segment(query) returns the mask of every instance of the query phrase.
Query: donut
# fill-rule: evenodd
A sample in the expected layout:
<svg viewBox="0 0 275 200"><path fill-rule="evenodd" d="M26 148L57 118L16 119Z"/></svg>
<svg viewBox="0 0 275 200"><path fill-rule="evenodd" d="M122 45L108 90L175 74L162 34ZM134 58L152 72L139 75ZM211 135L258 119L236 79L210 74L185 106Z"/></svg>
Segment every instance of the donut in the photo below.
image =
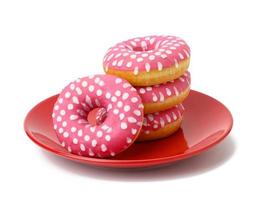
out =
<svg viewBox="0 0 275 200"><path fill-rule="evenodd" d="M144 112L145 114L157 112L165 110L170 108L178 104L183 102L186 97L188 96L190 89L190 74L187 70L184 75L175 80L168 81L167 83L150 86L144 87L135 87L137 90L142 100L144 107Z"/></svg>
<svg viewBox="0 0 275 200"><path fill-rule="evenodd" d="M137 141L149 141L164 138L169 136L178 130L181 125L183 119L184 107L182 103L181 103L169 109L159 112L151 113L144 116L143 125L140 133L138 137Z"/></svg>
<svg viewBox="0 0 275 200"><path fill-rule="evenodd" d="M72 153L83 156L100 158L114 156L129 147L136 139L142 127L143 117L143 104L135 88L130 85L126 80L110 75L93 75L95 76L84 77L72 82L63 89L54 105L52 114L53 124L57 136L62 146ZM95 120L88 119L94 114ZM89 122L94 121L94 123Z"/></svg>
<svg viewBox="0 0 275 200"><path fill-rule="evenodd" d="M108 74L112 74L128 80L133 86L147 86L159 84L179 78L188 69L190 58L190 49L184 40L174 36L154 36L140 37L121 42L110 48L104 56L103 63L104 71Z"/></svg>

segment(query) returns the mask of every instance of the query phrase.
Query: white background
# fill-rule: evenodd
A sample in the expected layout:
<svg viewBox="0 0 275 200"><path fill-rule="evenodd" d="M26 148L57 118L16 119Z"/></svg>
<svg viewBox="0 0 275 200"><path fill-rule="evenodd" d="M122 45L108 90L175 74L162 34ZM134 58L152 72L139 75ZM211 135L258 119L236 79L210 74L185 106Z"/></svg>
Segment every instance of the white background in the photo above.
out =
<svg viewBox="0 0 275 200"><path fill-rule="evenodd" d="M275 6L272 1L233 1L194 1L151 1L147 0L129 1L60 1L56 0L50 1L18 1L0 1L0 120L1 126L0 199L119 199L172 199L172 196L183 199L274 199L275 139L274 125L275 101L274 94L275 74ZM107 48L119 41L138 36L143 36L153 34L171 34L184 38L189 44L192 50L190 70L192 74L192 88L213 96L225 104L233 112L234 126L230 136L215 148L199 156L165 168L146 170L116 170L88 167L58 158L42 150L28 139L23 130L23 121L26 114L35 104L48 97L59 92L69 81L88 74L103 73L101 65L103 56Z"/></svg>

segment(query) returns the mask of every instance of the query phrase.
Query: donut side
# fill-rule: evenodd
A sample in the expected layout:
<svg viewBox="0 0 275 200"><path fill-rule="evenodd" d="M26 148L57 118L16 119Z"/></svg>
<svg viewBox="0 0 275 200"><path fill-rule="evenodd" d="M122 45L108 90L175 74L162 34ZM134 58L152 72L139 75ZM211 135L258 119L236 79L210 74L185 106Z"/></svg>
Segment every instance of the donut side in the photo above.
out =
<svg viewBox="0 0 275 200"><path fill-rule="evenodd" d="M186 73L177 79L161 84L151 86L141 87L134 87L137 89L138 93L140 96L144 105L144 110L145 114L157 112L165 110L171 108L176 105L183 102L188 95L190 91L191 77L190 73L187 71Z"/></svg>
<svg viewBox="0 0 275 200"><path fill-rule="evenodd" d="M158 112L153 113L145 115L144 118L143 125L140 133L136 141L146 141L159 139L167 137L176 132L181 125L183 118L184 108L182 104L179 104L175 106L174 107L164 111Z"/></svg>
<svg viewBox="0 0 275 200"><path fill-rule="evenodd" d="M133 71L120 70L111 68L104 66L104 70L106 74L109 74L121 77L129 82L134 86L150 86L167 82L178 78L184 74L187 70L189 66L190 61L190 57L186 59L181 61L176 65L173 65L161 70L162 71L156 70L152 70L149 72L144 71L137 74Z"/></svg>

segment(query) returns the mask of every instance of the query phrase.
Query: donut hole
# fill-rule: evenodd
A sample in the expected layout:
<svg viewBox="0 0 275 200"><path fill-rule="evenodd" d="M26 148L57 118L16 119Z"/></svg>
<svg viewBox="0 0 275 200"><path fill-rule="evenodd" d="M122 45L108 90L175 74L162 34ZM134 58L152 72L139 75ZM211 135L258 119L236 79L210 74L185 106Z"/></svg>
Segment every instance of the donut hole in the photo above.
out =
<svg viewBox="0 0 275 200"><path fill-rule="evenodd" d="M105 108L101 107L102 108L95 108L93 109L88 113L87 120L90 124L94 126L97 125L97 126L102 124L105 120L107 116L107 112Z"/></svg>

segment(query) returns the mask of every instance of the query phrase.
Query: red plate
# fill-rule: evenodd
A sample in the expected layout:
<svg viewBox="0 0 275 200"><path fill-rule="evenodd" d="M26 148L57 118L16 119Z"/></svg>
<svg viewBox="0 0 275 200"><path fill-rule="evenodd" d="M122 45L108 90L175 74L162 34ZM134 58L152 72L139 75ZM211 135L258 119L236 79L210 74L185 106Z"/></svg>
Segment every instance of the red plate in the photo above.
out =
<svg viewBox="0 0 275 200"><path fill-rule="evenodd" d="M55 134L52 123L51 116L53 105L57 99L57 95L51 97L43 101L34 107L27 115L25 119L24 126L27 135L37 144L41 147L55 154L71 160L87 164L93 165L110 167L131 168L155 166L169 163L187 158L198 154L210 148L218 143L228 135L233 125L233 120L230 112L224 105L211 97L196 91L191 91L189 96L184 102L186 110L184 116L183 123L180 130L176 133L167 138L151 142L135 143L129 149L110 159L89 158L71 154L64 149L60 144Z"/></svg>

